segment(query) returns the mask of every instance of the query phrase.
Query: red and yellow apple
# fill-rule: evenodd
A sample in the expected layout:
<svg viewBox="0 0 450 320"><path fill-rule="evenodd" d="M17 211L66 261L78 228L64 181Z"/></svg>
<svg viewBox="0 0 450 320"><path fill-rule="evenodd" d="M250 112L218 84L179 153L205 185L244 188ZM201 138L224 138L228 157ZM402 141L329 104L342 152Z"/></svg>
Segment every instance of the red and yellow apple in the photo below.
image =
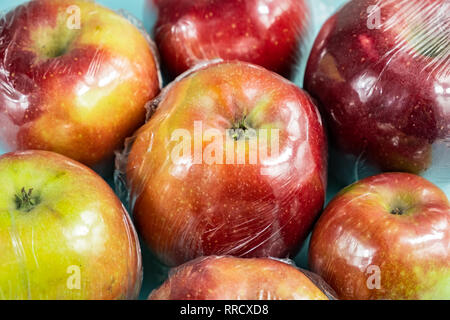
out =
<svg viewBox="0 0 450 320"><path fill-rule="evenodd" d="M406 173L386 173L364 179L346 188L332 200L323 213L314 229L310 244L309 259L311 270L321 276L336 292L339 299L450 299L450 205L446 196L440 189L422 177Z"/></svg>
<svg viewBox="0 0 450 320"><path fill-rule="evenodd" d="M115 150L122 146L125 138L130 135L145 121L146 103L158 93L160 88L158 65L149 38L126 19L118 14L91 1L77 0L42 0L29 2L19 6L0 20L0 146L9 151L29 149L37 149L57 152L90 166L97 166L113 158Z"/></svg>
<svg viewBox="0 0 450 320"><path fill-rule="evenodd" d="M226 60L239 60L259 65L287 77L293 73L297 58L301 55L300 48L307 34L309 13L306 1L302 0L224 0L148 0L149 4L154 4L158 10L158 18L154 30L155 38L165 66L173 76L180 74L201 61L220 58ZM150 5L152 11L154 6Z"/></svg>
<svg viewBox="0 0 450 320"><path fill-rule="evenodd" d="M332 172L349 183L347 177L364 178L368 172L397 171L421 174L449 190L450 178L448 167L450 160L450 29L448 25L450 6L449 0L352 0L327 21L316 40L308 64L305 77L305 88L317 101L330 130L332 146L331 163L339 164Z"/></svg>
<svg viewBox="0 0 450 320"><path fill-rule="evenodd" d="M280 76L260 67L241 62L224 62L210 64L184 76L166 88L152 117L136 134L127 152L128 158L122 169L126 176L137 226L152 251L165 263L171 266L178 265L200 256L215 255L231 255L249 257L273 256L284 257L295 254L323 206L326 187L326 140L320 116L315 105L305 92Z"/></svg>
<svg viewBox="0 0 450 320"><path fill-rule="evenodd" d="M112 190L96 173L84 166L62 155L45 151L24 151L6 154L0 157L0 299L14 300L31 299L133 299L138 296L142 281L141 256L139 244L136 233L127 212Z"/></svg>
<svg viewBox="0 0 450 320"><path fill-rule="evenodd" d="M329 300L327 295L331 294L327 287L319 277L315 277L314 281L294 266L285 262L268 258L252 258L248 259L232 257L220 257L212 256L191 261L173 270L161 287L151 293L149 297L150 300Z"/></svg>

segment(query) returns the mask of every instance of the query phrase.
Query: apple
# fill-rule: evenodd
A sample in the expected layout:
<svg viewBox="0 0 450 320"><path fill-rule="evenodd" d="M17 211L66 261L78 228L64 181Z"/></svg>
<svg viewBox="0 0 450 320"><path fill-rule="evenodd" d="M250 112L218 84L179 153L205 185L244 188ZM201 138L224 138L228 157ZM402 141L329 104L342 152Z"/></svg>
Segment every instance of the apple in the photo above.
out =
<svg viewBox="0 0 450 320"><path fill-rule="evenodd" d="M450 204L445 194L436 186L422 177L407 173L385 173L364 179L342 190L325 209L313 231L309 251L309 261L311 270L321 276L336 292L339 299L450 299Z"/></svg>
<svg viewBox="0 0 450 320"><path fill-rule="evenodd" d="M330 131L333 163L339 163L338 168L331 171L342 177L357 179L383 171L398 171L420 174L437 183L450 194L450 172L447 167L450 162L450 75L449 71L450 47L450 35L448 25L448 15L450 4L447 0L413 0L409 1L395 0L352 0L326 22L316 40L308 62L305 78L305 89L316 99ZM348 183L353 182L346 179L341 179Z"/></svg>
<svg viewBox="0 0 450 320"><path fill-rule="evenodd" d="M248 257L272 256L285 257L296 252L323 206L326 187L326 140L320 116L308 94L280 76L261 67L242 62L218 62L197 68L184 75L171 84L157 100L156 111L146 124L138 130L119 160L119 172L125 175L136 224L146 242L160 260L170 266L175 266L201 256L216 255L230 255Z"/></svg>
<svg viewBox="0 0 450 320"><path fill-rule="evenodd" d="M163 283L161 287L151 293L149 297L150 300L329 300L328 296L332 296L324 281L315 275L307 275L292 265L286 262L268 258L254 258L248 259L226 256L222 257L212 256L197 259L187 263L171 271L168 279Z"/></svg>
<svg viewBox="0 0 450 320"><path fill-rule="evenodd" d="M43 0L28 2L7 13L0 21L0 146L7 151L35 149L57 152L95 168L99 167L113 159L115 150L123 146L123 141L145 122L146 103L158 94L160 87L158 65L149 38L126 19L118 14L91 1L75 0Z"/></svg>
<svg viewBox="0 0 450 320"><path fill-rule="evenodd" d="M62 155L45 151L23 151L5 154L0 159L0 299L14 300L31 299L43 300L82 299L133 299L138 296L142 279L140 247L136 233L126 210L109 186L92 170Z"/></svg>
<svg viewBox="0 0 450 320"><path fill-rule="evenodd" d="M178 75L196 65L199 61L212 60L218 58L226 60L239 60L263 66L286 77L290 77L295 69L295 63L300 54L300 48L308 32L309 11L305 0L278 0L272 1L262 0L207 0L194 1L190 0L148 0L150 10L157 8L158 15L154 31L155 39L165 65L172 76Z"/></svg>

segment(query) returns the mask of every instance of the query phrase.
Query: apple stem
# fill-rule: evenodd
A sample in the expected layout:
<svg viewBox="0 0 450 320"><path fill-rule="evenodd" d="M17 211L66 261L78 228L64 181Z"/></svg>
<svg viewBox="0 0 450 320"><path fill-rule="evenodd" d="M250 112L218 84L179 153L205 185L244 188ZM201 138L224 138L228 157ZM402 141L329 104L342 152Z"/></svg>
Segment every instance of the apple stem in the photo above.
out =
<svg viewBox="0 0 450 320"><path fill-rule="evenodd" d="M405 212L402 211L404 210L398 207L397 207L395 208L391 211L391 214L396 215L401 215Z"/></svg>
<svg viewBox="0 0 450 320"><path fill-rule="evenodd" d="M26 212L30 212L39 202L39 198L35 196L34 198L32 194L33 192L33 188L29 188L28 193L24 187L23 186L20 193L15 195L15 200L17 209Z"/></svg>
<svg viewBox="0 0 450 320"><path fill-rule="evenodd" d="M249 128L246 118L245 116L244 118L236 123L231 129L231 137L236 141L240 140L245 134L245 133Z"/></svg>

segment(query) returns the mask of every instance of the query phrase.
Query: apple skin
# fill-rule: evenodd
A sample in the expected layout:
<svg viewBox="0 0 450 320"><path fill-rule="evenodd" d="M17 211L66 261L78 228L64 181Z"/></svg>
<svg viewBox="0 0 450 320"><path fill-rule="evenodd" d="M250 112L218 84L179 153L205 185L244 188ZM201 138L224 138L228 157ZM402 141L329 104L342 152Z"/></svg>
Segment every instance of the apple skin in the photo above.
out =
<svg viewBox="0 0 450 320"><path fill-rule="evenodd" d="M311 270L321 276L336 292L339 299L450 299L450 206L445 194L436 186L422 177L407 173L386 173L364 179L342 190L325 209L314 229L309 247L309 261ZM380 284L379 290L367 285L369 281L374 284L369 277L376 274L368 266L375 266L379 268ZM403 214L393 214L396 208L403 210Z"/></svg>
<svg viewBox="0 0 450 320"><path fill-rule="evenodd" d="M341 177L353 177L357 180L366 176L364 172L397 171L421 174L435 182L445 180L450 181L449 171L445 168L450 161L450 81L448 64L450 60L450 43L448 30L445 26L446 16L450 9L450 4L443 0L428 1L417 0L407 1L393 0L362 0L351 1L326 22L316 40L308 62L305 78L305 88L316 100L330 132L332 162L342 161L337 170L332 170L347 183L354 182ZM368 14L369 7L375 5L380 6L381 28L368 28L368 21L373 22ZM420 40L421 32L429 35ZM447 186L439 184L450 192L448 181ZM420 32L411 30L415 24Z"/></svg>
<svg viewBox="0 0 450 320"><path fill-rule="evenodd" d="M110 10L92 2L80 0L45 0L29 2L8 13L0 22L0 109L0 146L7 151L36 149L57 152L95 168L112 159L115 150L121 148L125 139L144 123L146 113L145 104L158 94L160 88L158 64L149 41L137 28L124 18ZM66 10L72 6L78 6L80 14L80 29L69 29L67 23L74 21Z"/></svg>
<svg viewBox="0 0 450 320"><path fill-rule="evenodd" d="M309 12L306 2L302 0L277 0L273 1L261 0L229 0L225 1L217 0L202 0L198 1L186 0L148 0L150 9L154 11L154 5L158 10L158 16L154 30L155 40L158 46L163 61L172 76L176 76L194 66L200 61L211 60L219 58L226 60L240 60L262 66L289 78L293 73L302 43L307 35Z"/></svg>
<svg viewBox="0 0 450 320"><path fill-rule="evenodd" d="M326 294L306 275L292 265L282 261L268 258L256 258L248 259L225 256L225 257L212 256L193 260L171 271L168 280L150 294L149 300L329 300ZM325 285L322 280L317 278L319 285Z"/></svg>
<svg viewBox="0 0 450 320"><path fill-rule="evenodd" d="M125 209L110 187L92 170L62 155L45 151L25 151L6 154L0 157L0 260L0 299L14 300L33 299L43 300L90 299L134 299L138 296L142 279L141 254L137 235ZM32 197L37 204L27 209L18 207L16 195L21 195L22 187L28 192L32 188ZM79 268L80 288L68 287L72 276L76 275L73 266Z"/></svg>
<svg viewBox="0 0 450 320"><path fill-rule="evenodd" d="M280 76L257 66L242 62L222 62L209 64L182 76L164 91L154 114L146 124L137 132L129 149L127 161L123 166L137 227L151 249L161 261L170 266L175 266L201 256L216 255L230 255L248 257L270 256L283 258L297 251L323 206L326 187L327 148L325 135L319 113L307 93ZM279 154L271 154L270 143L268 149L271 159L267 161L259 157L257 163L253 164L247 158L245 164L231 164L224 160L223 164L202 162L195 163L191 153L181 164L170 159L176 143L170 139L175 130L184 129L191 134L193 144L198 143L204 155L208 154L209 141L200 142L194 135L194 121L202 121L204 132L212 128L218 130L228 139L232 139L225 132L244 117L255 131L263 128L279 130ZM236 159L240 147L250 153L251 141L240 139L232 153ZM222 138L224 154L227 149L226 140Z"/></svg>

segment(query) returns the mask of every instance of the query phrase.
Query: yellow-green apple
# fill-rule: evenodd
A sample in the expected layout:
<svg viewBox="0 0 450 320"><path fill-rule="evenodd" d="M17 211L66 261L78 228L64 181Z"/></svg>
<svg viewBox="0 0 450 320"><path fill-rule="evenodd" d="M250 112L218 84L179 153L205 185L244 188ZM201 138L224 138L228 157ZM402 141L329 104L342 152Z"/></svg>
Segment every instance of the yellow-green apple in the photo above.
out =
<svg viewBox="0 0 450 320"><path fill-rule="evenodd" d="M147 0L151 5L152 10L155 4L158 11L158 17L154 30L155 38L165 66L173 76L180 74L201 61L219 58L226 60L240 60L259 65L288 77L293 73L297 58L301 55L300 48L307 34L309 14L308 8L305 0L223 0Z"/></svg>
<svg viewBox="0 0 450 320"><path fill-rule="evenodd" d="M45 151L23 151L3 155L0 160L0 299L59 299L134 299L138 295L142 279L140 246L134 228L124 207L109 186L92 170L62 155Z"/></svg>
<svg viewBox="0 0 450 320"><path fill-rule="evenodd" d="M329 300L328 295L332 294L325 283L315 275L307 275L292 265L283 261L267 258L240 258L227 256L223 257L211 256L212 257L201 258L187 263L173 270L161 287L151 293L149 297L150 300Z"/></svg>
<svg viewBox="0 0 450 320"><path fill-rule="evenodd" d="M134 215L138 228L151 249L164 263L174 266L204 255L232 255L250 257L270 256L285 257L296 252L323 206L326 187L326 140L319 113L307 93L280 76L257 66L242 62L215 62L184 75L166 89L160 98L156 111L146 124L136 133L133 144L128 148L128 159L122 170L125 174L131 197Z"/></svg>
<svg viewBox="0 0 450 320"><path fill-rule="evenodd" d="M327 21L316 40L309 60L305 77L305 88L317 101L331 132L332 151L336 148L338 156L332 160L342 160L335 172L340 176L355 177L359 179L372 172L387 171L400 171L424 175L433 182L439 183L446 180L446 184L438 184L450 191L450 176L448 166L450 159L450 33L449 22L450 2L446 0L352 0Z"/></svg>
<svg viewBox="0 0 450 320"><path fill-rule="evenodd" d="M310 245L309 262L312 270L321 276L336 292L339 299L450 299L450 205L446 196L439 188L422 177L407 173L386 173L364 179L346 188L332 200L323 213L314 229Z"/></svg>
<svg viewBox="0 0 450 320"><path fill-rule="evenodd" d="M36 149L58 152L93 167L112 159L115 150L121 147L125 138L145 122L145 104L158 93L160 88L157 62L149 38L126 19L118 14L91 1L77 0L42 0L28 2L7 13L0 21L0 145L8 151Z"/></svg>

